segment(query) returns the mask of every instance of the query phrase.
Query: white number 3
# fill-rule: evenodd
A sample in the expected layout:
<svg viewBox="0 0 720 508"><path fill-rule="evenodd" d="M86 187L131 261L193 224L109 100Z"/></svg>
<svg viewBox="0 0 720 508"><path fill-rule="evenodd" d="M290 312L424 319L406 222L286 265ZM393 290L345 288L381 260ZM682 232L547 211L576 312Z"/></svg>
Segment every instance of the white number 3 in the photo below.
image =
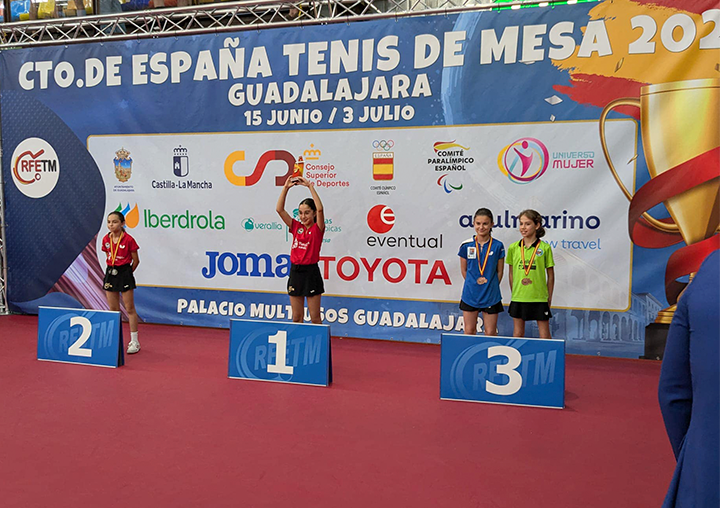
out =
<svg viewBox="0 0 720 508"><path fill-rule="evenodd" d="M509 379L508 384L498 385L486 380L486 390L490 393L497 395L511 395L519 391L522 386L522 377L515 369L520 365L522 358L521 354L517 349L507 346L493 346L488 348L488 358L499 356L505 356L509 361L505 364L497 365L497 373L508 375Z"/></svg>
<svg viewBox="0 0 720 508"><path fill-rule="evenodd" d="M91 334L92 326L90 320L85 317L79 316L73 316L70 321L70 326L80 325L82 328L81 336L68 348L68 355L85 357L89 358L92 357L92 349L82 347L90 336Z"/></svg>

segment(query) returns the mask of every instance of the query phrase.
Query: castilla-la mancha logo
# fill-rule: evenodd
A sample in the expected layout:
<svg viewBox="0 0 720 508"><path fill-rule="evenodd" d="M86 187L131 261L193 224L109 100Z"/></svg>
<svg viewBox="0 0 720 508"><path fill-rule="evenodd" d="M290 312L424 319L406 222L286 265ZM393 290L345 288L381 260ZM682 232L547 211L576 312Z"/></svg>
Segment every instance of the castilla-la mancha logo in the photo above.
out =
<svg viewBox="0 0 720 508"><path fill-rule="evenodd" d="M549 154L545 145L537 139L528 137L524 137L517 140L508 145L501 150L498 156L498 166L501 172L513 182L519 184L526 184L535 180L544 174L547 169L549 161Z"/></svg>
<svg viewBox="0 0 720 508"><path fill-rule="evenodd" d="M12 156L12 178L17 188L25 195L32 198L41 198L49 194L55 187L58 181L60 169L58 156L51 145L43 139L34 137L23 140L15 149Z"/></svg>

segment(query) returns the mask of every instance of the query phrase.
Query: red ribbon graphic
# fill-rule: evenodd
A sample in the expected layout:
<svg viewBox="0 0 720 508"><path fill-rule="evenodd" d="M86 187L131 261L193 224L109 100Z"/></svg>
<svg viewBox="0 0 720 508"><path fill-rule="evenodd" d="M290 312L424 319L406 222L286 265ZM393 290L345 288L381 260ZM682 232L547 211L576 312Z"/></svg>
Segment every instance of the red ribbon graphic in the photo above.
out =
<svg viewBox="0 0 720 508"><path fill-rule="evenodd" d="M720 158L720 147L716 147L665 172L652 179L637 191L631 202L629 210L629 232L631 240L638 246L650 248L662 248L681 242L682 238L679 232L666 232L657 230L643 218L642 214L658 204L670 198L706 182L719 178ZM680 248L671 255L668 261L665 276L666 297L670 304L674 304L686 284L677 281L678 278L696 271L709 253L720 248L720 235L717 233L701 242ZM666 218L659 221L672 224L672 219Z"/></svg>

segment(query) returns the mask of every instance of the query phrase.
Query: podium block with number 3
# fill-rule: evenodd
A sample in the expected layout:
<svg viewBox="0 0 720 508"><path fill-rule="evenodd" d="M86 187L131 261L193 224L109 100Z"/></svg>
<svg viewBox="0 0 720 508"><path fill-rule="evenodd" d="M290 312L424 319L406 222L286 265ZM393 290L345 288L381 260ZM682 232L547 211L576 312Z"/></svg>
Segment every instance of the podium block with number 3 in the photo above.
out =
<svg viewBox="0 0 720 508"><path fill-rule="evenodd" d="M330 344L330 328L326 325L291 323L280 323L272 321L248 320L231 320L230 331L230 343L228 377L232 378L327 386L332 380Z"/></svg>
<svg viewBox="0 0 720 508"><path fill-rule="evenodd" d="M40 307L38 321L38 343L37 360L109 367L118 367L124 364L122 341L122 330L120 324L120 313L113 311L100 311L65 308Z"/></svg>
<svg viewBox="0 0 720 508"><path fill-rule="evenodd" d="M565 342L560 340L535 339L441 334L441 365L440 398L446 400L456 400L556 408L564 408L565 366Z"/></svg>

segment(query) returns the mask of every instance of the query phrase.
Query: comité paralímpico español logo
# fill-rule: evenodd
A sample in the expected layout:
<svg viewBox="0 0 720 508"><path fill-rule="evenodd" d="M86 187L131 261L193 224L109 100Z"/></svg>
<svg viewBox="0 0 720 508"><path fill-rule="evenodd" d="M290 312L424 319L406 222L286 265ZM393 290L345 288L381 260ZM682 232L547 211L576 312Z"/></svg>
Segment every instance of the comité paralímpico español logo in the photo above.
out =
<svg viewBox="0 0 720 508"><path fill-rule="evenodd" d="M498 159L498 166L501 172L513 182L519 184L526 184L535 180L542 176L547 169L549 161L549 154L547 148L542 142L535 138L527 137L523 137L513 142L505 147L499 152Z"/></svg>

